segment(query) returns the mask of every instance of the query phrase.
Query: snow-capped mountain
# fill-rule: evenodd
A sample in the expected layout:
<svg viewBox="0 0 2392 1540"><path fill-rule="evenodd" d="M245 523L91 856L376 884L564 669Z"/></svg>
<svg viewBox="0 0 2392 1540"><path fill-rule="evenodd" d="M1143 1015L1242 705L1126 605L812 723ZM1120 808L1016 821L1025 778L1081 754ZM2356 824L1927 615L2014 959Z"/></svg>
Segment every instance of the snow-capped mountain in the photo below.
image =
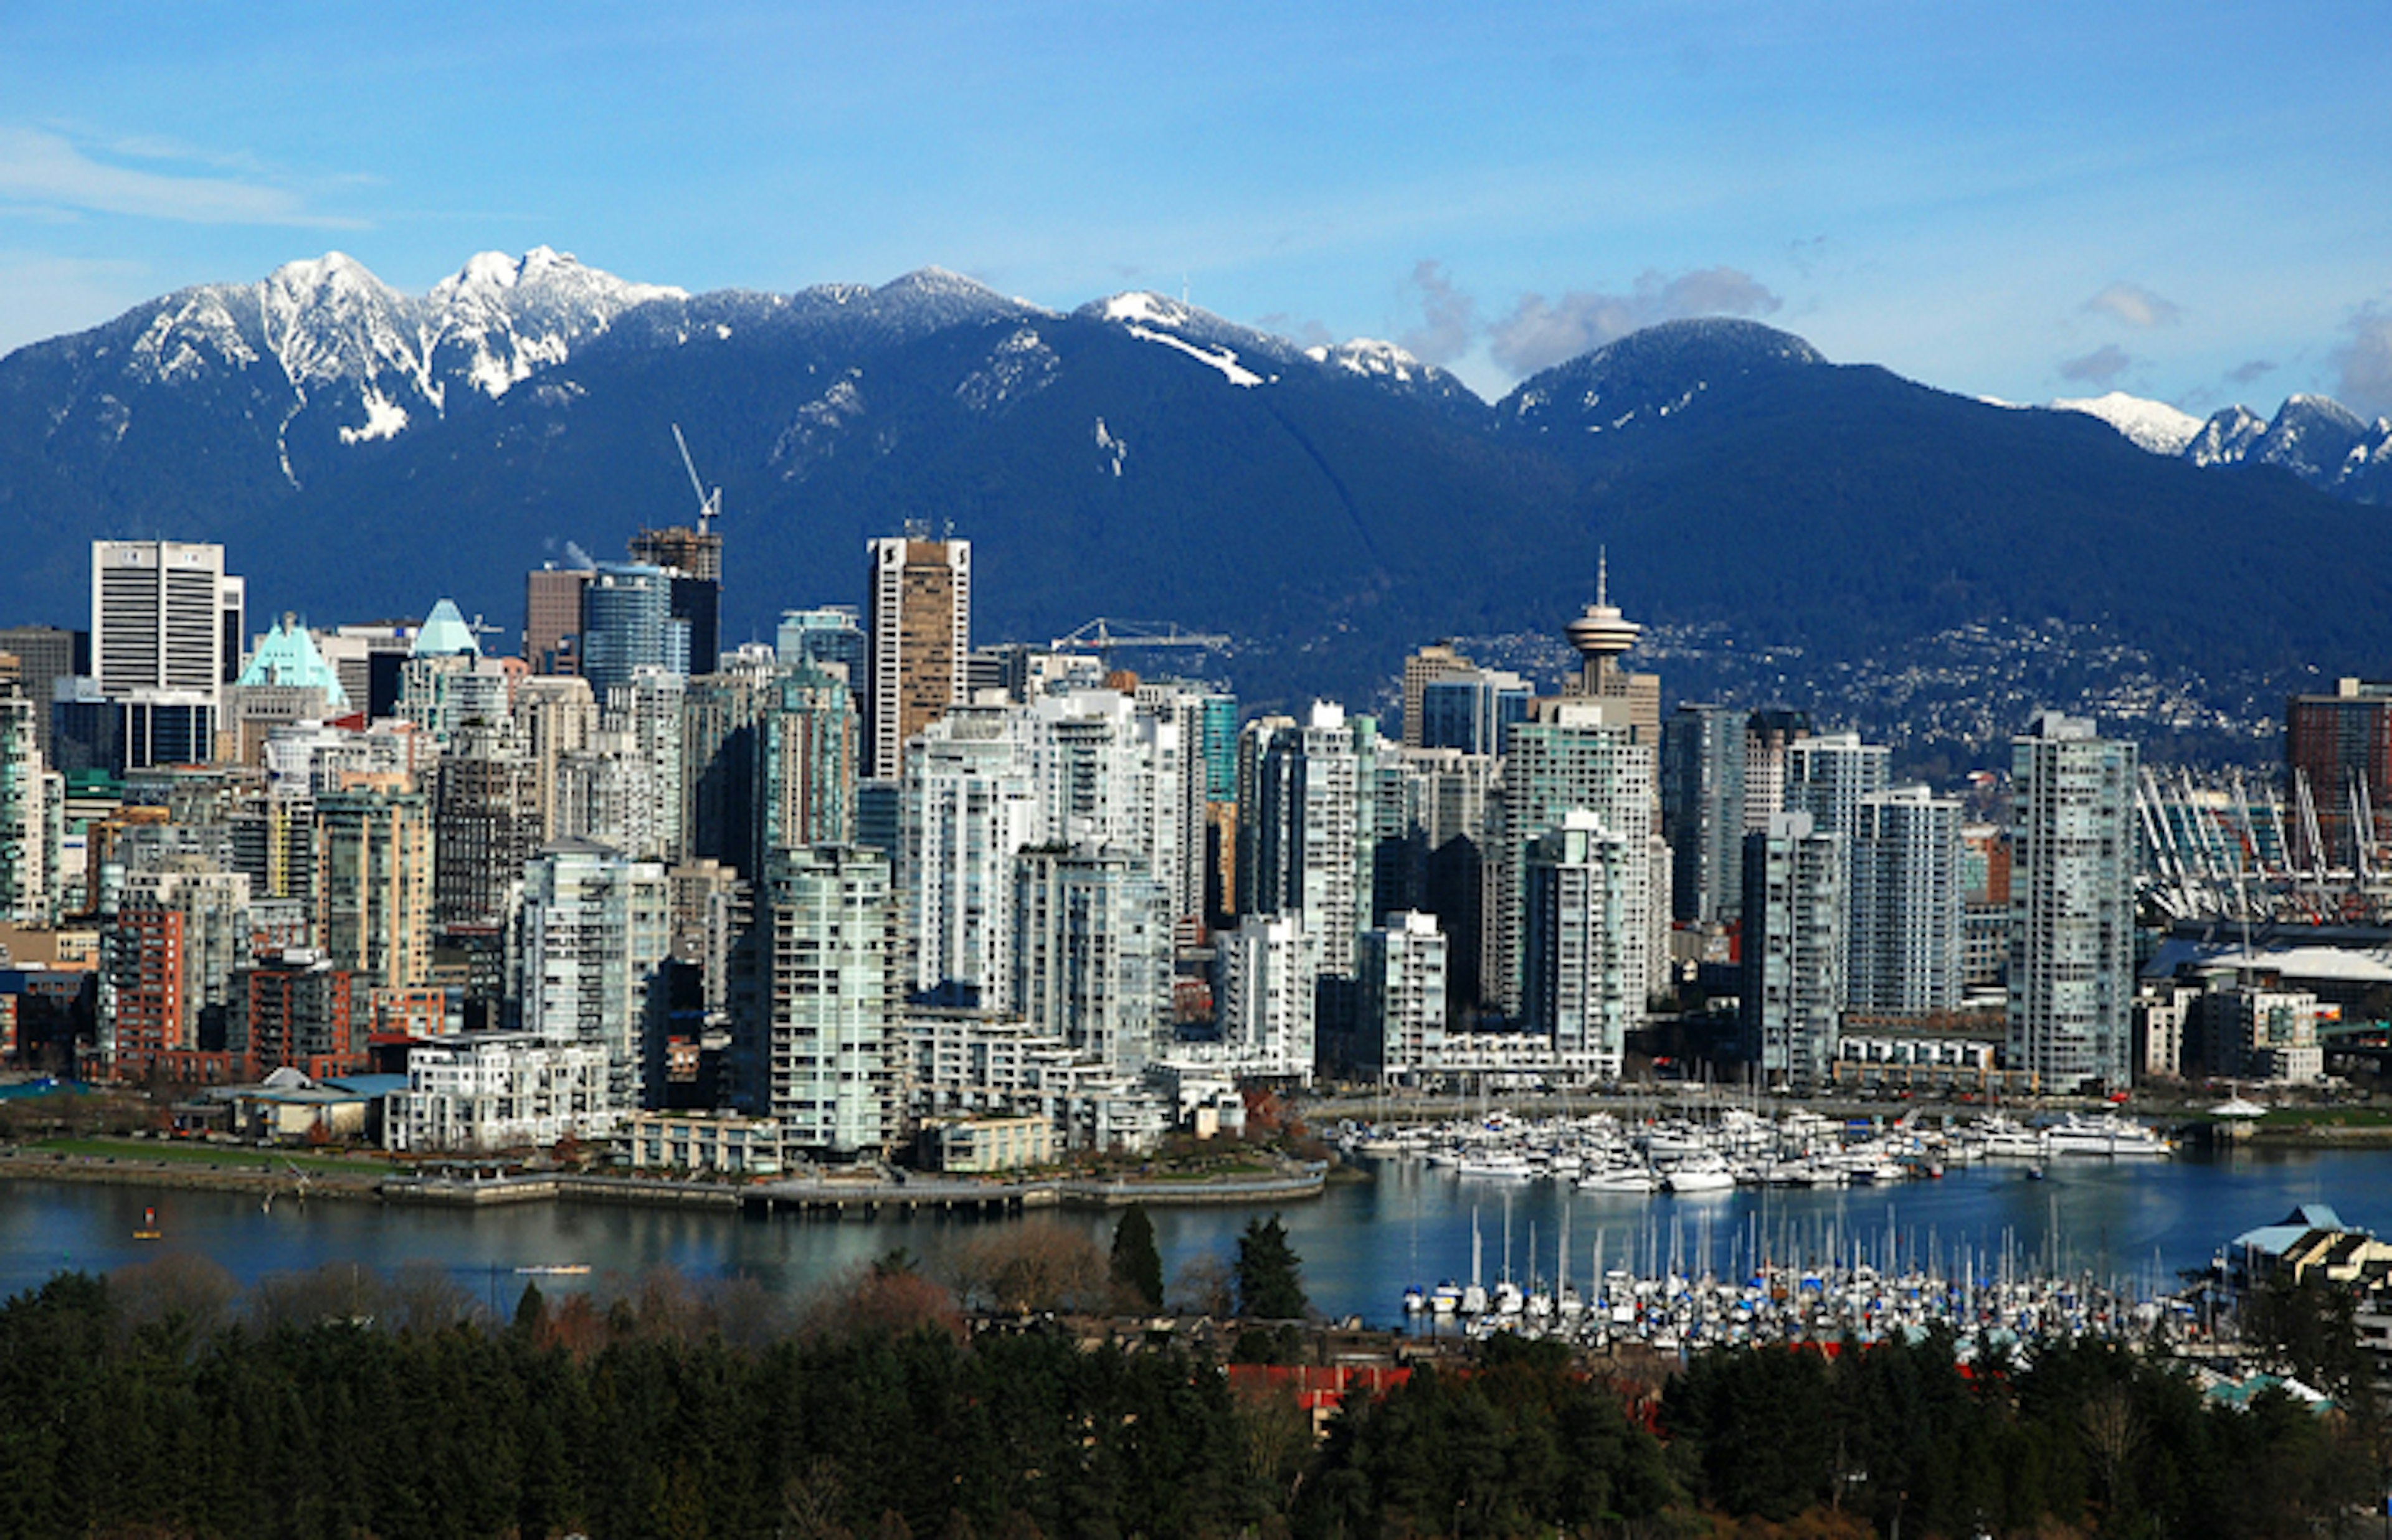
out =
<svg viewBox="0 0 2392 1540"><path fill-rule="evenodd" d="M2241 404L2224 408L2204 421L2162 403L2114 393L2088 400L2055 400L2052 408L2082 412L2103 420L2141 448L2208 468L2251 464L2274 466L2323 491L2361 502L2392 501L2392 420L2379 419L2371 423L2330 398L2301 394L2287 398L2272 420L2263 420Z"/></svg>
<svg viewBox="0 0 2392 1540"><path fill-rule="evenodd" d="M2265 595L2207 557L2256 529L2301 526L2351 555L2334 576L2359 585L2392 556L2392 533L2281 475L2198 475L2047 411L1996 409L1861 365L1832 365L1800 338L1745 320L1669 322L1541 372L1494 407L1398 345L1366 340L1310 348L1149 291L1054 311L934 267L882 284L702 293L629 282L544 249L475 258L420 296L400 292L338 253L287 265L257 282L195 287L0 359L0 523L13 537L0 576L0 617L79 625L92 537L150 533L223 541L259 604L330 620L416 613L442 593L503 625L521 610L522 573L575 543L604 554L643 524L688 517L691 494L671 432L680 425L704 481L722 488L726 632L766 635L784 605L853 601L864 539L920 521L949 522L976 542L976 612L993 636L1055 636L1097 614L1146 614L1256 640L1237 676L1258 704L1309 690L1368 692L1424 636L1542 632L1587 601L1599 549L1639 619L1762 627L1822 668L1967 616L2107 614L2157 634L2202 636L2230 602L2244 654L2325 646L2319 613L2372 646L2372 597L2302 584ZM2212 420L2180 451L2323 471L2384 440L2315 408L2287 409L2274 424Z"/></svg>
<svg viewBox="0 0 2392 1540"><path fill-rule="evenodd" d="M2079 412L2104 421L2138 446L2156 454L2179 455L2203 429L2203 420L2161 402L2136 397L2122 392L2112 392L2098 397L2053 400L2052 409Z"/></svg>

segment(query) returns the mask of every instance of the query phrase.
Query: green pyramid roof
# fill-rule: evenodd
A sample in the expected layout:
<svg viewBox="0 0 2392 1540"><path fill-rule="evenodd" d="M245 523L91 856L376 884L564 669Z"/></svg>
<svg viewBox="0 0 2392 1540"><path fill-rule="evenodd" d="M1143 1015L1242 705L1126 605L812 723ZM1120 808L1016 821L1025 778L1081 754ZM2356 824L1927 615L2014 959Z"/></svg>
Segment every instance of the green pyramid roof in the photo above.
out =
<svg viewBox="0 0 2392 1540"><path fill-rule="evenodd" d="M459 654L480 655L478 642L452 601L444 598L438 601L415 638L410 652L411 656L418 657Z"/></svg>
<svg viewBox="0 0 2392 1540"><path fill-rule="evenodd" d="M308 632L287 614L265 638L236 681L236 686L272 686L323 689L328 709L346 710L349 704L335 669L318 654Z"/></svg>

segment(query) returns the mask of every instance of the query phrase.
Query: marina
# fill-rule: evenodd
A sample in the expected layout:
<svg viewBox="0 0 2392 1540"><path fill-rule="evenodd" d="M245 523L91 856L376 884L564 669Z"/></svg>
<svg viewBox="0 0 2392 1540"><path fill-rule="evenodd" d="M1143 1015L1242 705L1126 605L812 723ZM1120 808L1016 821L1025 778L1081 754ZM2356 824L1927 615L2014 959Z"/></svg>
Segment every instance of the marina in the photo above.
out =
<svg viewBox="0 0 2392 1540"><path fill-rule="evenodd" d="M1258 1211L1280 1213L1314 1308L1333 1318L1458 1331L1459 1301L1442 1322L1403 1310L1406 1286L1467 1288L1475 1247L1488 1296L1508 1277L1527 1297L1569 1281L1590 1305L1615 1270L1648 1282L1710 1277L1744 1287L1765 1267L1828 1281L1860 1263L1886 1275L1998 1283L2038 1275L2096 1278L2141 1295L2172 1287L2178 1270L2205 1266L2227 1238L2310 1201L2334 1203L2355 1223L2381 1227L2389 1164L2377 1150L2187 1149L2163 1159L2012 1156L1945 1163L1944 1175L1833 1185L1742 1184L1698 1195L1601 1189L1583 1167L1574 1178L1463 1178L1421 1156L1351 1155L1364 1180L1332 1181L1319 1196L1280 1204L1151 1210L1167 1280L1196 1260L1233 1255L1239 1232ZM746 1276L782 1295L802 1294L902 1247L933 1275L973 1238L998 1225L1059 1225L1108 1246L1117 1211L1066 1207L1015 1218L889 1210L831 1223L757 1222L722 1210L558 1201L481 1208L305 1200L291 1193L266 1208L253 1195L20 1180L0 1184L0 1291L15 1294L66 1268L103 1272L176 1253L209 1257L243 1282L339 1262L395 1272L407 1264L441 1266L479 1292L521 1266L587 1262L590 1274L542 1280L542 1288L604 1289L659 1267L699 1280ZM136 1241L150 1209L163 1238Z"/></svg>

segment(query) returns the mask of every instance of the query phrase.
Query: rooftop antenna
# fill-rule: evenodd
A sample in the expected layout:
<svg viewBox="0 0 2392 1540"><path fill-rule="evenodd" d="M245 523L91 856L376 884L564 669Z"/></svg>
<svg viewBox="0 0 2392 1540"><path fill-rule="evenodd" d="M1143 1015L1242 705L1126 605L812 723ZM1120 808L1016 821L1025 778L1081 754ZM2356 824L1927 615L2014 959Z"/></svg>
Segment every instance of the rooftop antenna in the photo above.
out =
<svg viewBox="0 0 2392 1540"><path fill-rule="evenodd" d="M722 492L719 486L709 491L704 485L696 470L682 433L676 422L671 425L671 430L699 505L697 530L700 535L710 533L710 522L721 515Z"/></svg>
<svg viewBox="0 0 2392 1540"><path fill-rule="evenodd" d="M1595 602L1599 607L1607 603L1607 545L1600 545L1598 558L1598 578Z"/></svg>

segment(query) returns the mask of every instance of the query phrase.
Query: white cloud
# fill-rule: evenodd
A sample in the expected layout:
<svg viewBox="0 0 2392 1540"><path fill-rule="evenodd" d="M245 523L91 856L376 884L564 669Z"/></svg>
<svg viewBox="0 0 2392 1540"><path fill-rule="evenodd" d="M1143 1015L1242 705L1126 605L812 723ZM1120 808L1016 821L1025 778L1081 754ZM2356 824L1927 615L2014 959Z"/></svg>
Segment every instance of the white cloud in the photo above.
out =
<svg viewBox="0 0 2392 1540"><path fill-rule="evenodd" d="M2092 353L2060 362L2057 370L2063 379L2107 387L2132 366L2134 359L2114 343L2107 343Z"/></svg>
<svg viewBox="0 0 2392 1540"><path fill-rule="evenodd" d="M2337 398L2349 408L2367 416L2392 415L2392 311L2372 303L2361 308L2346 326L2350 340L2334 353L2334 359L2339 373Z"/></svg>
<svg viewBox="0 0 2392 1540"><path fill-rule="evenodd" d="M2112 282L2086 302L2081 308L2087 313L2105 314L2130 327L2143 330L2178 324L2183 314L2182 307L2138 285L2123 281Z"/></svg>
<svg viewBox="0 0 2392 1540"><path fill-rule="evenodd" d="M1455 287L1444 265L1425 258L1417 264L1407 286L1417 292L1424 319L1421 326L1405 330L1398 340L1408 352L1428 363L1442 366L1452 363L1469 350L1476 331L1475 298Z"/></svg>
<svg viewBox="0 0 2392 1540"><path fill-rule="evenodd" d="M1500 364L1524 376L1662 321L1703 316L1757 316L1773 314L1783 306L1780 298L1748 274L1723 265L1667 277L1648 270L1626 294L1571 291L1552 303L1534 291L1523 296L1510 317L1490 328L1490 353Z"/></svg>
<svg viewBox="0 0 2392 1540"><path fill-rule="evenodd" d="M311 212L294 192L255 178L143 169L98 159L63 135L43 129L0 126L0 199L49 208L198 224L340 226L357 223ZM128 141L127 158L155 159L169 147L158 141Z"/></svg>

